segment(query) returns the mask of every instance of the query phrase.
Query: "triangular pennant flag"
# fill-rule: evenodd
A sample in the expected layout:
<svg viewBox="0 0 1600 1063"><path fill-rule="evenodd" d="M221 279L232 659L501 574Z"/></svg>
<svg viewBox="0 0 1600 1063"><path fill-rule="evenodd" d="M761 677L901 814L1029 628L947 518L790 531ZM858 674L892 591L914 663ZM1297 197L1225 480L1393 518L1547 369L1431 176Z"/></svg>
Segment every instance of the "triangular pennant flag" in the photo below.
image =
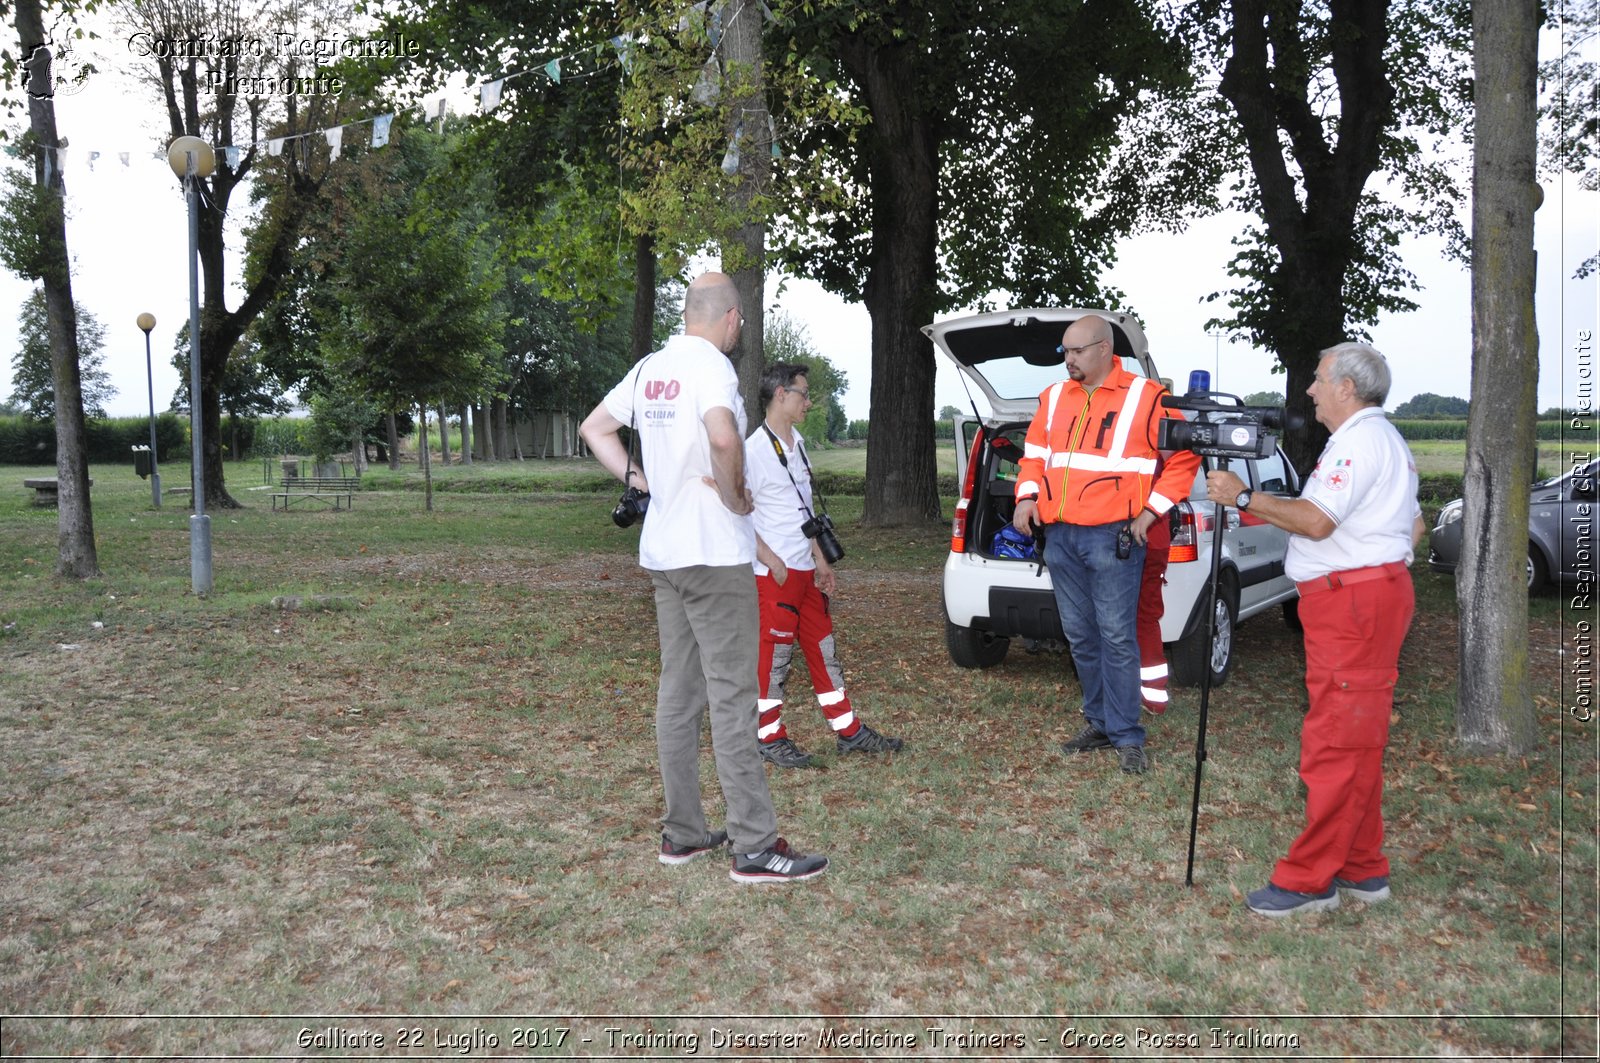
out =
<svg viewBox="0 0 1600 1063"><path fill-rule="evenodd" d="M782 155L779 144L776 132L775 122L772 114L768 112L767 119L770 147L770 154L773 159L781 159Z"/></svg>
<svg viewBox="0 0 1600 1063"><path fill-rule="evenodd" d="M504 78L495 81L483 83L479 85L480 97L480 111L486 113L493 110L500 102Z"/></svg>
<svg viewBox="0 0 1600 1063"><path fill-rule="evenodd" d="M553 82L558 85L561 83L560 70L560 60L559 59L553 59L545 65L544 70Z"/></svg>
<svg viewBox="0 0 1600 1063"><path fill-rule="evenodd" d="M273 138L268 141L268 154L273 157L277 157L281 155L285 144L285 138Z"/></svg>
<svg viewBox="0 0 1600 1063"><path fill-rule="evenodd" d="M237 146L229 146L224 149L224 153L227 167L231 170L237 171L241 155L241 149Z"/></svg>
<svg viewBox="0 0 1600 1063"><path fill-rule="evenodd" d="M130 152L119 152L118 155L119 160L126 169L130 164Z"/></svg>
<svg viewBox="0 0 1600 1063"><path fill-rule="evenodd" d="M737 173L740 162L740 156L739 141L743 134L742 121L735 128L727 150L721 164L721 168L724 173L731 176Z"/></svg>
<svg viewBox="0 0 1600 1063"><path fill-rule="evenodd" d="M631 73L631 67L629 51L631 42L631 35L617 35L610 39L610 43L616 51L625 73Z"/></svg>
<svg viewBox="0 0 1600 1063"><path fill-rule="evenodd" d="M92 150L88 152L87 159L88 166L91 171L94 171L95 162L99 159L101 152Z"/></svg>
<svg viewBox="0 0 1600 1063"><path fill-rule="evenodd" d="M330 149L330 159L335 160L340 157L342 145L343 126L327 129L323 131L327 143Z"/></svg>
<svg viewBox="0 0 1600 1063"><path fill-rule="evenodd" d="M720 96L720 68L714 55L702 67L691 93L691 99L701 105L710 105Z"/></svg>
<svg viewBox="0 0 1600 1063"><path fill-rule="evenodd" d="M763 12L765 20L769 23L777 23L778 19L764 0L761 0L760 6Z"/></svg>
<svg viewBox="0 0 1600 1063"><path fill-rule="evenodd" d="M385 147L389 140L390 127L394 117L393 113L379 116L374 119L371 146L375 149Z"/></svg>
<svg viewBox="0 0 1600 1063"><path fill-rule="evenodd" d="M42 147L43 175L43 185L48 188L54 184L54 168L56 161L55 149L48 147Z"/></svg>
<svg viewBox="0 0 1600 1063"><path fill-rule="evenodd" d="M447 105L447 99L444 95L440 95L433 103L432 111L428 115L429 119L441 120L445 117Z"/></svg>

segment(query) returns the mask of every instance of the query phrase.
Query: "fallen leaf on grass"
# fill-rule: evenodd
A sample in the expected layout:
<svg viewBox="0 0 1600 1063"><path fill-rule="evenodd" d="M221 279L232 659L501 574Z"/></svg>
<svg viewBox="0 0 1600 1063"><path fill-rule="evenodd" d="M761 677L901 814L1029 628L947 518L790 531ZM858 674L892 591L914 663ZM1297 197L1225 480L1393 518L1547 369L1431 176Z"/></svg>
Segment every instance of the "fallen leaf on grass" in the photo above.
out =
<svg viewBox="0 0 1600 1063"><path fill-rule="evenodd" d="M1516 808L1523 811L1537 811L1538 809L1536 805L1527 803L1517 803Z"/></svg>

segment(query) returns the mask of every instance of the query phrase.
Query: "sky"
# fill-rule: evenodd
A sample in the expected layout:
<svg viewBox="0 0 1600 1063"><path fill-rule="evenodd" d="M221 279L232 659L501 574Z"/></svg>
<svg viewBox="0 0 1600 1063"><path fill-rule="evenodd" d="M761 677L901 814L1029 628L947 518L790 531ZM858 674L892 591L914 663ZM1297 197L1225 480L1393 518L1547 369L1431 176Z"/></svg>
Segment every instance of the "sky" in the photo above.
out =
<svg viewBox="0 0 1600 1063"><path fill-rule="evenodd" d="M182 192L163 155L169 132L155 91L130 76L139 61L123 36L111 32L83 51L98 51L100 71L80 90L57 97L57 122L68 149L63 168L68 194L68 235L75 299L106 327L105 367L118 394L106 404L112 416L136 416L149 412L143 336L134 321L145 310L158 319L151 336L155 409L167 409L179 378L169 363L178 330L188 316L187 222ZM1285 387L1268 353L1207 331L1204 323L1223 308L1204 297L1233 286L1225 267L1232 253L1230 242L1249 219L1227 213L1193 222L1183 234L1144 234L1124 240L1105 283L1126 293L1126 305L1142 323L1159 371L1182 389L1192 368L1213 370L1213 388L1241 395ZM1584 356L1583 329L1592 337L1597 327L1596 284L1572 278L1576 266L1600 246L1600 192L1585 192L1571 179L1545 181L1545 204L1536 215L1537 307L1540 347L1539 408L1577 404L1581 372L1593 372L1592 343ZM1465 265L1446 258L1441 241L1419 238L1402 244L1403 261L1423 285L1415 312L1384 316L1371 331L1372 342L1388 356L1394 376L1389 408L1423 391L1465 397L1470 393L1471 332L1470 277ZM782 309L803 326L813 347L846 374L850 386L842 402L849 419L868 418L871 375L869 314L860 304L848 304L811 281L774 278L768 284L769 310ZM0 397L10 396L17 314L32 285L0 269ZM935 406L971 407L957 373L939 358ZM231 279L237 279L241 193L234 198ZM452 112L471 111L475 97L466 92L450 98ZM369 125L347 130L347 138L366 137Z"/></svg>

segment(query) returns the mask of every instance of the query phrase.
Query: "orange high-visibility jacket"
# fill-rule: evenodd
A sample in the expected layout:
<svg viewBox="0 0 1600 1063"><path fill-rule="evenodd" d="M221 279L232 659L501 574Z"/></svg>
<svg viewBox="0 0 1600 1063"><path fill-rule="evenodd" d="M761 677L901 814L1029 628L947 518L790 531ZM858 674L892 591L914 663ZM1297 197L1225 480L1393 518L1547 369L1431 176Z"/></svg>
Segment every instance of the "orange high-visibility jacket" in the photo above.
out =
<svg viewBox="0 0 1600 1063"><path fill-rule="evenodd" d="M1159 383L1129 372L1118 362L1101 385L1091 390L1068 378L1041 393L1039 406L1028 431L1016 486L1016 500L1037 500L1039 522L1098 525L1130 520L1146 507L1161 516L1190 493L1201 458L1188 450L1167 453L1158 473L1159 421L1164 417L1182 419L1182 413L1162 407L1159 399L1168 393Z"/></svg>

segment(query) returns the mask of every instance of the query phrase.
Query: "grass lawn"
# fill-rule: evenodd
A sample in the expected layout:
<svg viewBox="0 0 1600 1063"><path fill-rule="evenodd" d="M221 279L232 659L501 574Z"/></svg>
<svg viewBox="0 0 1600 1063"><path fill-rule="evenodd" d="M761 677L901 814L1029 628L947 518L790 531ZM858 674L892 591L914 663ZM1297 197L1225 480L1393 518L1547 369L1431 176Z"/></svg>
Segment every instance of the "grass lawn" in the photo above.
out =
<svg viewBox="0 0 1600 1063"><path fill-rule="evenodd" d="M595 490L571 461L441 471L441 489L429 514L404 475L375 472L349 512L272 512L257 469L229 473L245 509L213 513L215 593L190 595L187 517L180 498L152 511L147 485L120 466L92 470L102 579L55 579L56 514L31 508L20 479L50 471L7 467L0 492L0 1053L9 1056L689 1055L803 1056L1550 1056L1596 1052L1596 725L1570 718L1559 685L1575 620L1554 595L1534 601L1530 661L1545 744L1524 758L1471 755L1453 741L1458 618L1451 581L1418 568L1419 613L1403 654L1385 797L1395 899L1277 923L1242 908L1299 828L1298 724L1304 705L1299 641L1273 616L1244 625L1234 679L1213 694L1194 886L1184 885L1198 703L1187 689L1150 725L1152 774L1123 777L1110 756L1062 757L1058 744L1076 730L1077 685L1066 659L1015 651L1000 668L974 673L952 667L944 650L939 588L947 525L878 533L859 525L860 499L830 498L847 549L834 614L853 701L869 724L909 742L893 759L839 759L797 675L786 720L800 745L823 754L820 770L769 773L784 835L834 862L816 883L773 889L732 884L723 857L671 869L655 861L660 804L651 721L658 653L649 583L633 561L637 533L610 524L615 487ZM714 823L721 803L708 754L702 774Z"/></svg>

